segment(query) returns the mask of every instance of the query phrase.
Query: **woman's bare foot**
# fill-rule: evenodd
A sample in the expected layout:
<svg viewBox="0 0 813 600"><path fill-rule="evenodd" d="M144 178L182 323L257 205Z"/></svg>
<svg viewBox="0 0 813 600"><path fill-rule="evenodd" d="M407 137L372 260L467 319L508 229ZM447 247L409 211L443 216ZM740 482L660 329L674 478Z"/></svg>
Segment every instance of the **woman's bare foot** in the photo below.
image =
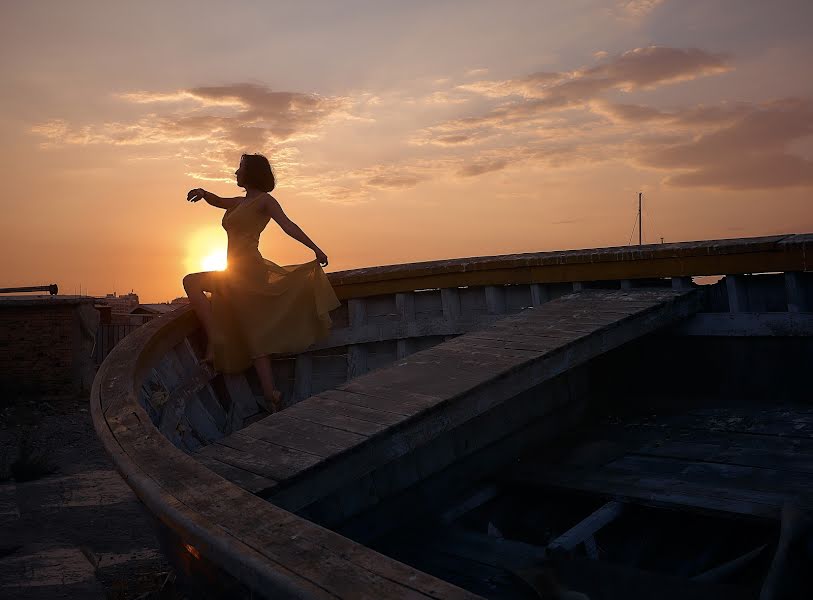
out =
<svg viewBox="0 0 813 600"><path fill-rule="evenodd" d="M261 402L263 407L267 412L272 413L279 412L282 408L282 394L279 390L275 390L271 392L271 397L270 399L264 396L262 398Z"/></svg>
<svg viewBox="0 0 813 600"><path fill-rule="evenodd" d="M209 366L213 366L214 362L214 354L212 344L207 342L206 352L204 358L200 361L209 365Z"/></svg>

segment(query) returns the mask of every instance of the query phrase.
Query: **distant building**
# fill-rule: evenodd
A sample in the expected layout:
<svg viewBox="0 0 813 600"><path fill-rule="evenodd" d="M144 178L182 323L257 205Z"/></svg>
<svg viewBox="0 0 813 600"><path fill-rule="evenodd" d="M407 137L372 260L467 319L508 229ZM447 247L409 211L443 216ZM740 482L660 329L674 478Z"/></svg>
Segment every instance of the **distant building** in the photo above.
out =
<svg viewBox="0 0 813 600"><path fill-rule="evenodd" d="M182 305L190 303L188 297L184 296L185 297L178 297L172 300L170 304L173 305Z"/></svg>
<svg viewBox="0 0 813 600"><path fill-rule="evenodd" d="M133 292L119 296L114 292L105 295L104 297L96 297L96 304L110 306L109 324L130 324L130 314L132 310L139 306L139 296Z"/></svg>
<svg viewBox="0 0 813 600"><path fill-rule="evenodd" d="M160 315L178 308L178 304L174 305L166 303L151 303L147 304L140 304L130 312L130 324L136 325L140 325L147 322Z"/></svg>

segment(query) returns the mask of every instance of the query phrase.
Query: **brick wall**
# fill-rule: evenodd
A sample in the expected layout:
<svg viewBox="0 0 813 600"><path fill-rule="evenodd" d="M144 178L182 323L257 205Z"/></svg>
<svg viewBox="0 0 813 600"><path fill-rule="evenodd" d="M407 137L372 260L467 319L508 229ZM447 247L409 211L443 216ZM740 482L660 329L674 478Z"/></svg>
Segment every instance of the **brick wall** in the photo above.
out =
<svg viewBox="0 0 813 600"><path fill-rule="evenodd" d="M7 396L52 397L74 395L88 391L93 378L93 361L90 355L99 318L91 298L53 297L21 297L0 297L0 405Z"/></svg>

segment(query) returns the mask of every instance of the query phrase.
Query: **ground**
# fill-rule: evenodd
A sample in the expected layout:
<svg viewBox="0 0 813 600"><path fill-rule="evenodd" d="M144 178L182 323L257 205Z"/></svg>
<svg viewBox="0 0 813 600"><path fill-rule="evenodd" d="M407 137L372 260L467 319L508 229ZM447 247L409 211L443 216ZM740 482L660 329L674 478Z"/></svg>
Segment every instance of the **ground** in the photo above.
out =
<svg viewBox="0 0 813 600"><path fill-rule="evenodd" d="M0 398L0 598L38 599L179 599L184 597L175 589L175 575L160 552L151 521L140 502L115 470L93 429L87 397L56 400Z"/></svg>

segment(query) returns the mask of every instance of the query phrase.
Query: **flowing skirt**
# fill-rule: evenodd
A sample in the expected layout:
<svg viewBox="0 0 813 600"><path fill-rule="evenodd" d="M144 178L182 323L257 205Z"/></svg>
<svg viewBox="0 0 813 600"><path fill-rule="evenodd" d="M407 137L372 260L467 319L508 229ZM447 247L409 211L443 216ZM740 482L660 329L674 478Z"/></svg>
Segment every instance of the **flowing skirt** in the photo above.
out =
<svg viewBox="0 0 813 600"><path fill-rule="evenodd" d="M251 366L253 359L264 355L280 353L284 354L301 352L328 335L332 322L328 313L341 305L318 259L303 264L282 266L262 258L251 258L244 260L230 261L227 269L218 274L211 298L214 326L212 343L215 369L224 373L239 373Z"/></svg>

